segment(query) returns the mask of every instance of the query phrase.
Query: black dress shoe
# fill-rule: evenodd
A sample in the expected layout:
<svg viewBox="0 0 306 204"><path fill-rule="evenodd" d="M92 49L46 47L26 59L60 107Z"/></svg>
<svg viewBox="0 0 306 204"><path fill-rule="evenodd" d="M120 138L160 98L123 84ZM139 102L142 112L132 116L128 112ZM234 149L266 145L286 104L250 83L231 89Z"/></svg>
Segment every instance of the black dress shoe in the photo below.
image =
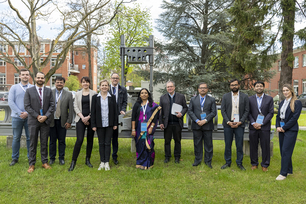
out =
<svg viewBox="0 0 306 204"><path fill-rule="evenodd" d="M85 163L88 167L93 168L93 166L90 162L90 160L87 156L86 159Z"/></svg>
<svg viewBox="0 0 306 204"><path fill-rule="evenodd" d="M165 158L164 163L168 163L170 160L170 158Z"/></svg>
<svg viewBox="0 0 306 204"><path fill-rule="evenodd" d="M120 164L118 163L120 162L116 159L113 159L113 163L116 165Z"/></svg>
<svg viewBox="0 0 306 204"><path fill-rule="evenodd" d="M175 158L175 163L180 163L180 158Z"/></svg>
<svg viewBox="0 0 306 204"><path fill-rule="evenodd" d="M220 168L223 169L227 168L231 166L232 165L227 163L225 164Z"/></svg>
<svg viewBox="0 0 306 204"><path fill-rule="evenodd" d="M51 165L55 163L55 160L50 160L49 163L49 165Z"/></svg>
<svg viewBox="0 0 306 204"><path fill-rule="evenodd" d="M247 170L243 167L242 163L241 165L237 165L238 167L239 168L243 171Z"/></svg>
<svg viewBox="0 0 306 204"><path fill-rule="evenodd" d="M71 162L70 169L69 167L68 171L73 171L75 167L76 163L76 162L77 161L73 160Z"/></svg>
<svg viewBox="0 0 306 204"><path fill-rule="evenodd" d="M208 167L212 169L213 168L211 164L212 163L207 163L209 162L205 163Z"/></svg>
<svg viewBox="0 0 306 204"><path fill-rule="evenodd" d="M14 159L13 159L9 165L12 166L16 164L17 162L18 164L18 160Z"/></svg>
<svg viewBox="0 0 306 204"><path fill-rule="evenodd" d="M194 166L198 166L201 162L199 162L195 161L192 165Z"/></svg>
<svg viewBox="0 0 306 204"><path fill-rule="evenodd" d="M59 164L62 165L66 164L65 163L65 161L63 160L59 160Z"/></svg>

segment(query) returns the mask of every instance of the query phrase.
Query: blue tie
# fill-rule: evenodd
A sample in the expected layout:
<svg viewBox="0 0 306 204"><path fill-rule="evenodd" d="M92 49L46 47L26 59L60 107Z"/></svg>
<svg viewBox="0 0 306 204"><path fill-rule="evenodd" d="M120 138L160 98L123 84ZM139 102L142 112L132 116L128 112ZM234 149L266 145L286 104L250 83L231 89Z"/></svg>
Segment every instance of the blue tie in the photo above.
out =
<svg viewBox="0 0 306 204"><path fill-rule="evenodd" d="M113 87L113 95L116 95L116 87Z"/></svg>
<svg viewBox="0 0 306 204"><path fill-rule="evenodd" d="M200 101L202 109L204 107L203 100L204 102L204 97L202 98L201 96L201 101Z"/></svg>

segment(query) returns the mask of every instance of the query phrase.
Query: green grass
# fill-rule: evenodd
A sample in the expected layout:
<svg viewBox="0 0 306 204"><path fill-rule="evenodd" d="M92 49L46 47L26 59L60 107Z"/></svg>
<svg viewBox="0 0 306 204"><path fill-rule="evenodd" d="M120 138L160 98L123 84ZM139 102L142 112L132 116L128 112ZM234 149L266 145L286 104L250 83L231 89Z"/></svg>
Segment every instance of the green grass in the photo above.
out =
<svg viewBox="0 0 306 204"><path fill-rule="evenodd" d="M235 145L233 145L232 167L221 171L220 167L225 163L223 158L224 150L224 141L214 141L213 170L202 164L197 167L192 167L194 157L192 140L182 140L182 159L180 164L175 164L173 158L170 163L164 164L163 140L155 140L156 158L154 168L146 171L135 169L135 153L130 152L131 139L119 139L119 160L120 164L116 166L111 163L111 170L107 172L97 170L99 162L98 145L97 138L95 141L91 159L94 169L85 166L85 145L84 143L74 172L68 172L69 165L74 145L75 138L67 138L66 161L65 166L60 166L57 159L51 170L42 169L39 153L35 171L31 174L27 173L28 165L26 157L26 149L22 148L19 163L12 167L8 166L11 160L11 149L6 148L6 137L0 137L0 203L306 203L305 185L306 181L306 165L305 161L306 147L306 131L300 131L293 156L294 174L283 181L275 181L280 171L280 158L277 135L273 138L274 152L268 172L264 173L260 170L251 171L250 158L245 155L243 164L248 171L240 171L235 164Z"/></svg>
<svg viewBox="0 0 306 204"><path fill-rule="evenodd" d="M300 116L298 120L299 126L306 126L306 111L302 111ZM223 118L221 112L221 110L218 110L218 124L222 124ZM274 125L275 125L276 117L277 114L274 114L273 119L272 117L271 124Z"/></svg>

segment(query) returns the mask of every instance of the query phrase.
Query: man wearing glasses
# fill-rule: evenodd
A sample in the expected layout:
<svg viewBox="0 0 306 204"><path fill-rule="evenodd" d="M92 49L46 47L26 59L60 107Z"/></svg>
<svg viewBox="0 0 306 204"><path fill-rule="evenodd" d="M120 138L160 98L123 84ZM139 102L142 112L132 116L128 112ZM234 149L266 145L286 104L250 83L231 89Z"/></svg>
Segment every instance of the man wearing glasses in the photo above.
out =
<svg viewBox="0 0 306 204"><path fill-rule="evenodd" d="M242 164L243 156L243 139L245 126L245 122L248 116L249 110L249 99L247 95L239 91L239 81L236 79L234 79L229 82L230 86L231 92L224 94L223 99L222 97L221 111L223 118L224 135L225 143L225 151L224 156L226 163L220 169L224 169L231 166L231 148L234 134L235 135L235 139L237 154L237 158L236 162L238 167L242 170L246 170L245 169Z"/></svg>
<svg viewBox="0 0 306 204"><path fill-rule="evenodd" d="M111 88L109 92L114 95L116 96L116 101L119 115L125 115L127 104L127 91L125 87L119 85L119 74L117 73L112 73L111 78ZM119 163L117 157L118 159L117 151L118 153L118 127L117 129L113 131L112 143L113 151L112 156L114 164L116 165Z"/></svg>
<svg viewBox="0 0 306 204"><path fill-rule="evenodd" d="M207 95L208 91L208 84L203 82L199 84L198 89L199 95L191 98L188 110L188 114L192 120L192 124L191 127L193 131L194 147L195 158L193 166L197 166L201 163L203 156L203 141L204 143L204 148L205 152L204 159L205 164L210 168L212 168L211 161L212 163L213 151L212 132L214 128L213 119L217 113L215 101L215 98L211 97Z"/></svg>

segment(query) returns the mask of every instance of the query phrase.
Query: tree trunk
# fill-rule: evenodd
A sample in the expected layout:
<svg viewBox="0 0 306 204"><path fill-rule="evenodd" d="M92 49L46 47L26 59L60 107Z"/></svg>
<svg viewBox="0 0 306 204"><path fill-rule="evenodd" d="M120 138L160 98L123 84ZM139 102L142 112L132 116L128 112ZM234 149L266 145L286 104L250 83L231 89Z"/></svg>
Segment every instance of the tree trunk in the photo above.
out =
<svg viewBox="0 0 306 204"><path fill-rule="evenodd" d="M292 85L292 79L293 63L294 59L293 52L293 44L294 32L295 10L295 1L293 0L282 0L281 3L283 19L283 31L281 39L282 44L281 63L281 70L279 84L279 99L283 101L284 97L282 93L282 87L284 84L288 84Z"/></svg>
<svg viewBox="0 0 306 204"><path fill-rule="evenodd" d="M92 43L91 45L92 34L89 34L87 37L87 47L88 61L89 65L88 66L89 71L88 72L88 77L89 77L91 81L90 85L90 89L93 89L93 85L92 70L92 64L91 55L91 51Z"/></svg>

